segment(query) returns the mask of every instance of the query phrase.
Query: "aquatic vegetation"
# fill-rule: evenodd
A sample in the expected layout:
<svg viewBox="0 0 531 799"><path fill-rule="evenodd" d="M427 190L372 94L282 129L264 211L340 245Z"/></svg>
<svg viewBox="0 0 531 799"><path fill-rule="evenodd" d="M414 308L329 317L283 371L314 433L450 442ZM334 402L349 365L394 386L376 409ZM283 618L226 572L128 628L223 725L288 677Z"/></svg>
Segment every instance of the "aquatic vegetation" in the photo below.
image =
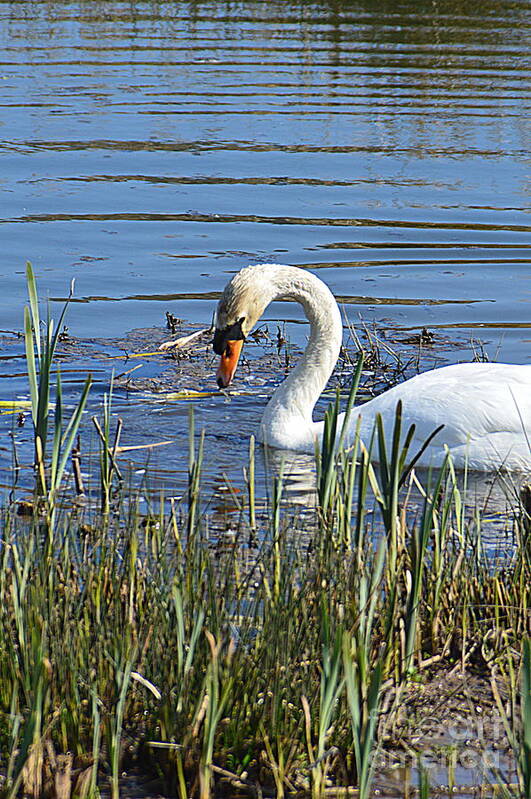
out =
<svg viewBox="0 0 531 799"><path fill-rule="evenodd" d="M270 502L261 501L254 489L254 441L246 470L247 496L239 494L229 529L217 522L202 495L203 433L196 434L192 411L190 417L187 494L183 501L153 504L152 496L130 489L117 464L119 430L111 431L111 391L103 403L98 472L83 507L70 502L69 490L58 478L76 421L59 438L54 481L36 471L36 501L30 509L14 500L1 511L0 556L0 796L97 796L104 787L118 798L130 772L139 780L156 780L157 791L170 795L208 797L228 787L248 795L301 793L321 797L334 788L357 787L361 798L368 797L378 772L377 756L399 750L414 763L424 744L404 732L404 707L416 690L439 700L440 674L475 668L500 702L520 784L506 789L527 797L529 789L529 587L531 580L530 518L525 504L514 503L514 551L501 563L492 560L481 545L481 514L466 515L459 481L449 461L422 482L422 498L413 498L412 485L419 482L400 437L400 412L396 416L392 450L379 453L383 467L376 469L359 443L349 451L335 449L339 401L330 409L318 463L318 506L300 513L283 500L283 471L274 476ZM40 389L35 368L32 393L38 437L45 435L45 385ZM49 376L54 352L48 325L46 338ZM428 795L429 770L420 772L422 795ZM383 447L377 428L372 445Z"/></svg>
<svg viewBox="0 0 531 799"><path fill-rule="evenodd" d="M386 728L400 713L400 694L412 681L428 682L433 663L453 668L474 653L480 669L505 668L509 655L516 674L516 654L529 626L528 589L531 565L524 525L516 522L517 548L502 573L493 569L486 556L466 557L479 531L465 525L461 539L453 531L457 530L454 475L447 468L427 493L419 521L409 526L403 505L399 509L394 543L386 534L375 549L365 524L356 547L347 544L343 535L346 510L336 513L343 494L335 492L332 514L316 513L311 528L282 505L280 480L269 507L255 506L256 531L252 531L243 505L233 535L216 532L213 540L200 498L201 456L200 443L190 448L190 485L186 506L145 516L134 498L115 497L109 513L63 511L51 530L44 516L20 517L13 506L3 510L0 573L0 744L4 796L38 795L44 784L59 778L53 764L63 753L72 752L71 784L95 788L110 778L113 796L118 796L121 773L130 769L159 778L161 790L209 796L221 779L253 794L257 785L276 786L277 793L306 789L321 797L328 784L357 785L367 797L374 773L374 753L387 742ZM359 474L372 468L366 459L358 465ZM43 552L43 535L52 542Z"/></svg>
<svg viewBox="0 0 531 799"><path fill-rule="evenodd" d="M48 316L41 334L41 320L34 273L28 261L26 268L26 275L30 305L24 309L24 326L26 357L31 403L31 409L34 431L36 486L39 495L43 497L50 519L54 516L57 494L60 488L65 469L78 431L91 383L91 376L87 377L83 390L65 429L63 431L63 397L60 370L56 367L56 381L53 387L53 371L55 354L68 302L64 306L57 324ZM49 462L47 458L49 418L52 410L51 397L51 389L54 389L55 401L52 450ZM72 284L69 300L74 289Z"/></svg>

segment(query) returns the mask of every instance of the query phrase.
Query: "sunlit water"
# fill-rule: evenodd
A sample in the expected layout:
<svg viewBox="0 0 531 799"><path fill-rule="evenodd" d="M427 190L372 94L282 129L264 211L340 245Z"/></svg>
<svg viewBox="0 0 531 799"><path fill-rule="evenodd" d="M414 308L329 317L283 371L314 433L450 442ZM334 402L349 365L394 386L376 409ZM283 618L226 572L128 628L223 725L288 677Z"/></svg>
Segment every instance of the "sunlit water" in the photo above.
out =
<svg viewBox="0 0 531 799"><path fill-rule="evenodd" d="M426 327L449 346L439 352L439 362L470 358L470 339L481 340L490 357L511 362L530 362L531 288L529 220L530 2L362 2L128 3L94 2L0 2L0 269L1 291L0 398L28 396L19 339L25 295L24 262L33 261L42 298L50 297L54 316L74 277L76 301L68 311L69 334L82 345L63 365L68 396L76 397L85 372L93 371L95 382L88 417L97 411L113 367L119 372L144 363L134 374L139 383L155 374L162 361L105 361L95 356L92 338L108 356L150 348L149 336L128 337L130 331L155 328L153 341L161 341L167 309L184 321L183 333L210 323L218 294L231 274L249 262L284 262L311 268L331 286L352 325L364 321L397 336ZM205 471L210 488L226 473L241 484L248 442L276 377L257 378L252 362L235 386L244 392L229 404L221 395L194 402L197 428L206 426ZM158 403L122 387L116 391L115 408L124 419L123 444L174 441L149 455L170 494L183 492L188 406L178 402ZM10 465L13 433L22 463L31 463L30 424L17 429L11 416L0 417L2 466ZM306 332L299 307L279 303L266 313L272 335L278 320L291 320L285 331L293 345L303 346ZM176 371L174 388L214 388L210 358L203 372ZM84 434L87 451L96 449L88 423ZM148 456L142 451L135 456L139 467Z"/></svg>

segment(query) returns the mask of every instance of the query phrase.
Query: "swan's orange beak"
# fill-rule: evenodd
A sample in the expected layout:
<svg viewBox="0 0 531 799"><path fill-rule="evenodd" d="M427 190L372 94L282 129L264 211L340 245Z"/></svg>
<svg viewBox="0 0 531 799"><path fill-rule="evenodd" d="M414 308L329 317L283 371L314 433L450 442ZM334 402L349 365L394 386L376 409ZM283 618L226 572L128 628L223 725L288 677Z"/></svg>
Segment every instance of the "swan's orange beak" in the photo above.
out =
<svg viewBox="0 0 531 799"><path fill-rule="evenodd" d="M217 381L219 388L225 388L229 386L236 371L244 340L242 338L237 340L230 340L226 342L225 349L221 355L219 364L216 375Z"/></svg>

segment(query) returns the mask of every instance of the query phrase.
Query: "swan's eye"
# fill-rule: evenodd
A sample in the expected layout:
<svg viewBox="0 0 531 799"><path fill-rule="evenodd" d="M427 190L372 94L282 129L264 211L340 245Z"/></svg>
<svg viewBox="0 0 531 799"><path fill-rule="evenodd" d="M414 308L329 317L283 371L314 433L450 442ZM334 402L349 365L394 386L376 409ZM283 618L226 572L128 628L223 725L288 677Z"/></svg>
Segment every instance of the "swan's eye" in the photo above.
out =
<svg viewBox="0 0 531 799"><path fill-rule="evenodd" d="M243 334L242 325L246 317L242 317L234 323L222 329L216 329L214 334L213 343L214 352L219 355L223 354L228 355L231 341L245 340L245 335Z"/></svg>

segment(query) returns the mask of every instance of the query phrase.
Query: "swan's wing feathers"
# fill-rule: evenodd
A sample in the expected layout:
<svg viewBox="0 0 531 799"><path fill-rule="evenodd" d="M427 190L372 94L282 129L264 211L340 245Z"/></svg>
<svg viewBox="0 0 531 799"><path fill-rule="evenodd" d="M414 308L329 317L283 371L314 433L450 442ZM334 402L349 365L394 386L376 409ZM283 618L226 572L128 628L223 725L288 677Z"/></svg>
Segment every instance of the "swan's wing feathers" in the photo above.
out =
<svg viewBox="0 0 531 799"><path fill-rule="evenodd" d="M387 428L391 428L395 416L397 401L402 400L402 415L404 431L413 423L416 425L414 442L419 443L425 440L437 426L443 424L444 428L432 445L440 447L443 443L451 449L466 446L470 447L475 442L486 442L490 448L497 443L506 448L516 441L525 448L526 435L531 442L531 366L518 366L495 364L460 364L423 373L391 389L360 408L365 432L373 424L377 413L382 414Z"/></svg>

